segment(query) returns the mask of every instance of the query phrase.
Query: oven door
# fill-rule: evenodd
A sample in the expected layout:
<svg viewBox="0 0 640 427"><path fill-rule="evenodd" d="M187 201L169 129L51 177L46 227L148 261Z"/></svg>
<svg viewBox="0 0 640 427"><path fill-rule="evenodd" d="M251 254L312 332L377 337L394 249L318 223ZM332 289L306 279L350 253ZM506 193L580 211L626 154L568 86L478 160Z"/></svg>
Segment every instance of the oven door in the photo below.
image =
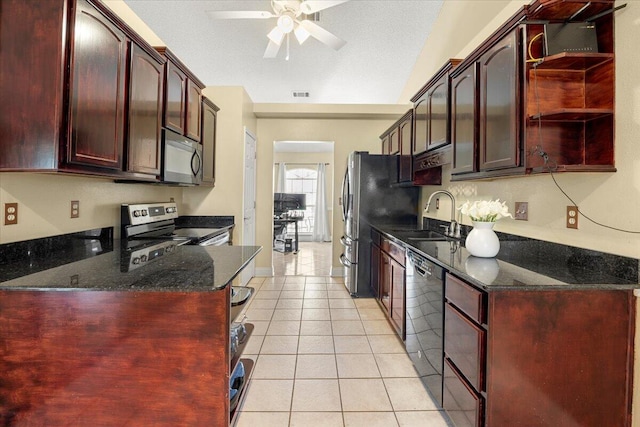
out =
<svg viewBox="0 0 640 427"><path fill-rule="evenodd" d="M203 246L216 246L231 245L231 237L229 231L224 232L198 243L198 245Z"/></svg>
<svg viewBox="0 0 640 427"><path fill-rule="evenodd" d="M167 129L163 129L163 155L162 182L195 185L201 183L203 171L202 164L202 149L200 144L174 132Z"/></svg>

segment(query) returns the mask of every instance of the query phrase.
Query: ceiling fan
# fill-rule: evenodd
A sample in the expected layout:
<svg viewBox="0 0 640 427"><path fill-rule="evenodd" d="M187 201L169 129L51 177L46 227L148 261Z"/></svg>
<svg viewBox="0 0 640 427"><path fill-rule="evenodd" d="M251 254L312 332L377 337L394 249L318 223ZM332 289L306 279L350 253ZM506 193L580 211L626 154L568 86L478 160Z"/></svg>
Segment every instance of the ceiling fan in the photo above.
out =
<svg viewBox="0 0 640 427"><path fill-rule="evenodd" d="M328 8L344 3L350 0L271 0L271 6L274 12L264 11L207 11L208 15L213 19L264 19L277 18L276 26L267 34L269 42L265 51L263 58L275 58L285 37L287 41L287 50L288 52L289 35L293 32L300 45L311 36L336 50L344 46L346 42L308 19L307 16Z"/></svg>

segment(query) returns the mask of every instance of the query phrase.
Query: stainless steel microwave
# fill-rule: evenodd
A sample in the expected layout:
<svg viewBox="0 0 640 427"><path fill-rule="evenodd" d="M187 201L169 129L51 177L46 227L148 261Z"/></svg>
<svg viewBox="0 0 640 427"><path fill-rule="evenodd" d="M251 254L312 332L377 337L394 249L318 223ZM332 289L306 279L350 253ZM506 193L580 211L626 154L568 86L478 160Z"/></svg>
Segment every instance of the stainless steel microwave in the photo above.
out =
<svg viewBox="0 0 640 427"><path fill-rule="evenodd" d="M163 152L162 181L168 183L172 183L188 185L196 185L202 182L203 169L202 164L202 149L199 143L191 140L182 135L167 129L162 129L162 148Z"/></svg>

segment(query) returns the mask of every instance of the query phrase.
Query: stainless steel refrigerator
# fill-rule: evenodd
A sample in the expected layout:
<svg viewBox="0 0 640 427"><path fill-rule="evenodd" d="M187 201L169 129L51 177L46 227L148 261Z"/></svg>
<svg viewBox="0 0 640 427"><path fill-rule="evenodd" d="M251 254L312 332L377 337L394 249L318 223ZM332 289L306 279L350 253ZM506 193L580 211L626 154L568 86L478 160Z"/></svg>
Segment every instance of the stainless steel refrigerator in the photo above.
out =
<svg viewBox="0 0 640 427"><path fill-rule="evenodd" d="M354 152L349 155L347 167L343 178L341 199L344 230L341 242L344 247L344 252L340 257L340 261L344 268L345 285L352 296L365 297L375 296L377 291L371 287L371 224L388 225L417 225L419 192L418 187L392 185L397 183L398 169L398 156L382 155L372 155L367 152Z"/></svg>

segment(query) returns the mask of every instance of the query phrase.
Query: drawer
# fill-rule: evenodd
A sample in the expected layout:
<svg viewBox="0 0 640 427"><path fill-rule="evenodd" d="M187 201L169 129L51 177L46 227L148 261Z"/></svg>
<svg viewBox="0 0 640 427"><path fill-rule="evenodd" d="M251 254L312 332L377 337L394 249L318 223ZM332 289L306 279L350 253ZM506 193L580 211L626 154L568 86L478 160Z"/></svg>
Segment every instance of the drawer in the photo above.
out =
<svg viewBox="0 0 640 427"><path fill-rule="evenodd" d="M445 356L451 360L462 374L466 377L469 383L478 391L484 390L485 370L486 338L486 331L478 326L462 315L454 308L446 302L445 307L444 349Z"/></svg>
<svg viewBox="0 0 640 427"><path fill-rule="evenodd" d="M404 267L405 265L405 248L395 243L390 240L383 238L381 242L381 248L391 256L395 260Z"/></svg>
<svg viewBox="0 0 640 427"><path fill-rule="evenodd" d="M443 407L455 425L457 427L480 427L484 425L483 421L484 417L484 398L476 393L473 389L469 387L459 375L450 363L450 361L445 359L443 389Z"/></svg>
<svg viewBox="0 0 640 427"><path fill-rule="evenodd" d="M481 324L486 323L486 294L482 291L477 289L454 276L446 273L445 292L446 299L474 320Z"/></svg>

